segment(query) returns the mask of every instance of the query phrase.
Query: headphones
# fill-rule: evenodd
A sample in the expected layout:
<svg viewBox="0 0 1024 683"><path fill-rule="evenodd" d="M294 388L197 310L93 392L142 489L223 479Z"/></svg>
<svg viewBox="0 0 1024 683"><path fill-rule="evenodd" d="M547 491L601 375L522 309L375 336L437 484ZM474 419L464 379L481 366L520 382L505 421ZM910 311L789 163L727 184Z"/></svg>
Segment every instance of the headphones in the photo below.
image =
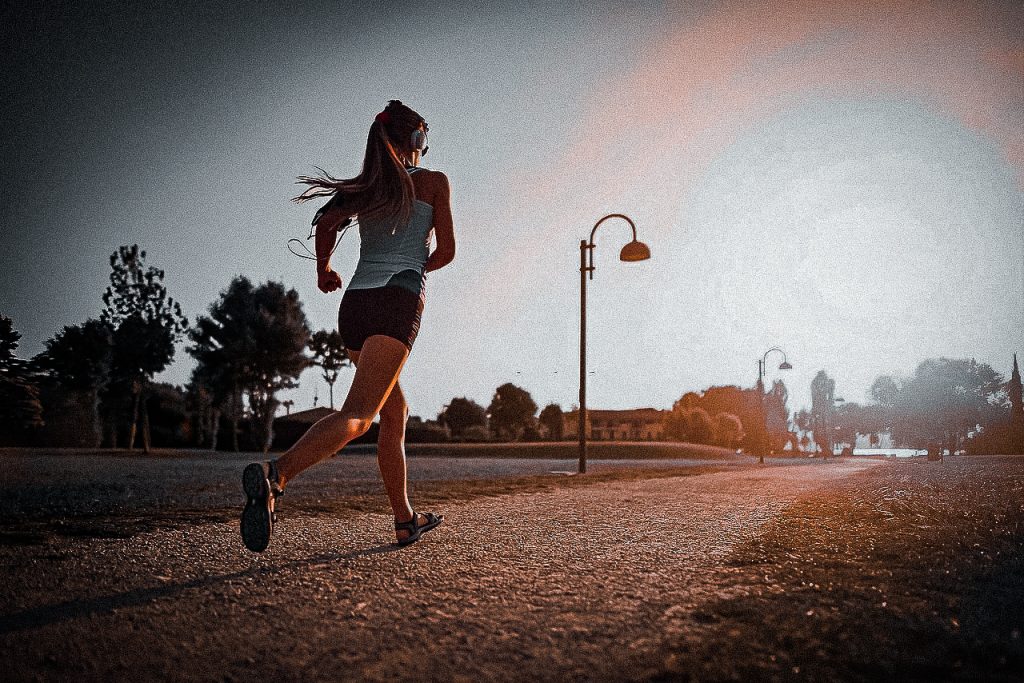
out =
<svg viewBox="0 0 1024 683"><path fill-rule="evenodd" d="M411 133L411 148L420 152L421 156L426 154L429 148L427 142L427 136L426 131L418 128Z"/></svg>

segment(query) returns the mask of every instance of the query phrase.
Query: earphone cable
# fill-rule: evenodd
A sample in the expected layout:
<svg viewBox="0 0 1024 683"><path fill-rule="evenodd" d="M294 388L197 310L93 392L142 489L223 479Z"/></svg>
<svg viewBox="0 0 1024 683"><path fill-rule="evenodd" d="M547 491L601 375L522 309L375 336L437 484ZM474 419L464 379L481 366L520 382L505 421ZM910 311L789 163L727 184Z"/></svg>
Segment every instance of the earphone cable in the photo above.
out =
<svg viewBox="0 0 1024 683"><path fill-rule="evenodd" d="M314 252L310 250L306 244L298 238L290 238L287 243L288 250L294 255L307 260L319 260ZM338 231L338 235L334 245L327 258L332 257L337 248L348 229L355 223L350 222ZM297 252L293 247L293 243L298 244L308 255ZM311 230L309 236L307 236L306 241L315 237L316 233L315 230Z"/></svg>

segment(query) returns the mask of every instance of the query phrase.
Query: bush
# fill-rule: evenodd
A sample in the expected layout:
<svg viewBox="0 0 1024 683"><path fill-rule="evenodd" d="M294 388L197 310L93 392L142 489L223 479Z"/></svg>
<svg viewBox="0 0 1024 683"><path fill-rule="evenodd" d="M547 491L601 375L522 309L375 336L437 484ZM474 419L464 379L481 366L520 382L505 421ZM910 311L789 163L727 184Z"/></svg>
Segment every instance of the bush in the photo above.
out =
<svg viewBox="0 0 1024 683"><path fill-rule="evenodd" d="M737 447L741 442L744 435L741 421L737 416L729 413L719 413L715 418L716 443L722 447L731 448Z"/></svg>
<svg viewBox="0 0 1024 683"><path fill-rule="evenodd" d="M474 425L463 430L459 437L451 439L452 441L459 442L486 442L491 440L491 435L489 429L485 426Z"/></svg>
<svg viewBox="0 0 1024 683"><path fill-rule="evenodd" d="M417 426L406 425L406 442L411 443L442 443L450 441L449 433L445 428L435 424L424 424Z"/></svg>

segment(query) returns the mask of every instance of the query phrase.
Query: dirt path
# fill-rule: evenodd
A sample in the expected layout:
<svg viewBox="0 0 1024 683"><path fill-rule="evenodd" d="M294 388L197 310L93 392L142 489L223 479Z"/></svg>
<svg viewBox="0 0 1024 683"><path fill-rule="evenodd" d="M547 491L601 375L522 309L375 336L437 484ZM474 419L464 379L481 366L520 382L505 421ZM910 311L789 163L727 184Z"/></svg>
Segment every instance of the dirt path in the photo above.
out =
<svg viewBox="0 0 1024 683"><path fill-rule="evenodd" d="M361 513L344 518L283 516L270 549L259 557L242 550L234 524L206 524L185 530L144 533L128 539L60 539L46 545L0 548L4 584L0 637L15 679L78 677L93 680L143 675L147 679L242 680L256 667L271 680L462 680L535 678L557 680L630 676L625 667L637 654L660 647L659 638L673 622L705 602L726 597L716 583L716 572L733 547L756 536L761 528L802 495L827 488L843 478L877 463L864 462L723 472L701 476L616 483L482 499L445 507L446 524L412 547L397 551L389 543L389 517Z"/></svg>

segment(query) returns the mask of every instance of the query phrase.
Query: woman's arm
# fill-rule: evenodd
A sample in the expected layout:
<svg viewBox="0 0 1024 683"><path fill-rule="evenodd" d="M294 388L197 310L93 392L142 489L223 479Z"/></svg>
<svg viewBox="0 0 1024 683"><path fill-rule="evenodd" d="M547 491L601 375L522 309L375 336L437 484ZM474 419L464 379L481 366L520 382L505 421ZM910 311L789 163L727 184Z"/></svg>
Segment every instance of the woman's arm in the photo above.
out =
<svg viewBox="0 0 1024 683"><path fill-rule="evenodd" d="M436 248L429 256L425 267L426 273L443 267L451 262L455 256L455 241L453 223L450 205L450 188L448 179L442 172L434 172L438 176L432 204L435 236L437 244Z"/></svg>
<svg viewBox="0 0 1024 683"><path fill-rule="evenodd" d="M315 224L315 235L316 269L319 289L327 294L340 288L342 284L340 276L331 269L330 262L331 253L336 243L338 228L347 218L340 209L333 209L323 214Z"/></svg>

